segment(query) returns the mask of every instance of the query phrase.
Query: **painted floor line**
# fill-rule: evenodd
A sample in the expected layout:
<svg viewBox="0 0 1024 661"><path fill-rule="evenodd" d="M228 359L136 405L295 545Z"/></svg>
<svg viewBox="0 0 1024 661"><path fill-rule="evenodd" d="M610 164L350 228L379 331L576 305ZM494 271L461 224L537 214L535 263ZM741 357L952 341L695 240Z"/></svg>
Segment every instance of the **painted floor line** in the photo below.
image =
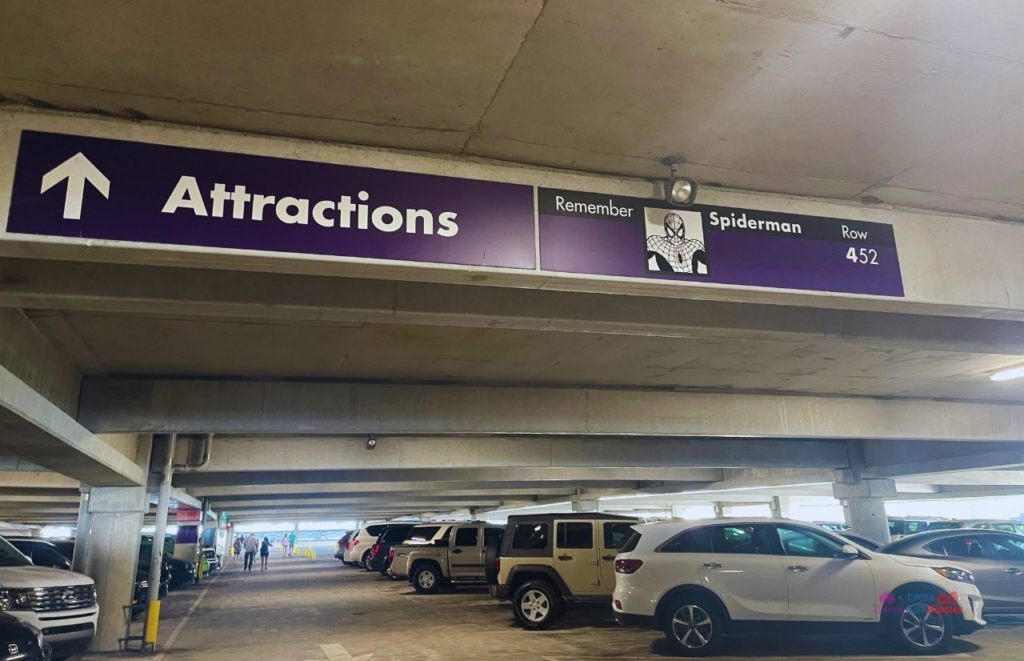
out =
<svg viewBox="0 0 1024 661"><path fill-rule="evenodd" d="M213 583L222 575L219 571L216 576L207 582L207 586L199 595L195 601L190 607L183 618L172 632L158 655L154 657L154 661L163 661L165 653L171 649L178 636L209 590Z"/></svg>

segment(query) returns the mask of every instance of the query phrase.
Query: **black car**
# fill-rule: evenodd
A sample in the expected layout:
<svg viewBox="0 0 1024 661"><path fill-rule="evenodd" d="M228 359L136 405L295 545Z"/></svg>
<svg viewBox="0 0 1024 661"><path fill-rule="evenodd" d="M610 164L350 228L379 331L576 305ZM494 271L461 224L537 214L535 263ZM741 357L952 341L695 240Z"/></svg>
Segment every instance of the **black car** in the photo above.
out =
<svg viewBox="0 0 1024 661"><path fill-rule="evenodd" d="M335 558L344 560L344 554L348 542L357 531L346 531L339 539L337 543L337 550L335 554Z"/></svg>
<svg viewBox="0 0 1024 661"><path fill-rule="evenodd" d="M132 607L133 615L143 610L148 602L149 588L149 579L150 575L148 570L140 568L136 574L132 602ZM169 579L166 573L162 577L159 593L159 598L162 599L166 596L169 590Z"/></svg>
<svg viewBox="0 0 1024 661"><path fill-rule="evenodd" d="M60 552L54 544L46 540L28 537L14 537L8 536L4 537L16 548L31 559L34 565L39 566L65 570L71 570L71 560Z"/></svg>
<svg viewBox="0 0 1024 661"><path fill-rule="evenodd" d="M366 567L367 571L378 571L385 576L392 560L390 552L393 547L402 543L415 526L411 524L389 524L385 530L381 533L371 550L371 555Z"/></svg>
<svg viewBox="0 0 1024 661"><path fill-rule="evenodd" d="M28 624L10 615L0 612L0 661L50 661L52 652L50 646L44 642L40 631Z"/></svg>

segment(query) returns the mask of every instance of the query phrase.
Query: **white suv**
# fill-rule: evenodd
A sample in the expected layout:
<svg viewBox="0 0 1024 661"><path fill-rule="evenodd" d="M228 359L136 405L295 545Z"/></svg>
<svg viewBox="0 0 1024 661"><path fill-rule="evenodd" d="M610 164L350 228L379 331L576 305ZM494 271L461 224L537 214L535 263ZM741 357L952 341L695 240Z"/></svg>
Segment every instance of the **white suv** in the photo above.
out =
<svg viewBox="0 0 1024 661"><path fill-rule="evenodd" d="M386 528L388 524L372 524L361 528L350 537L346 544L342 559L344 564L355 567L360 566L365 566L365 562L368 556L382 531Z"/></svg>
<svg viewBox="0 0 1024 661"><path fill-rule="evenodd" d="M634 526L635 533L615 558L616 582L612 606L619 623L662 630L674 649L687 657L714 654L723 633L785 630L802 633L863 628L885 631L904 653L939 653L954 635L967 635L985 626L982 598L969 571L925 560L883 555L860 548L814 525L779 519L721 519L689 522L673 521Z"/></svg>
<svg viewBox="0 0 1024 661"><path fill-rule="evenodd" d="M0 610L33 626L42 632L45 642L61 649L83 646L94 637L98 616L94 581L87 576L69 571L33 565L32 561L0 536Z"/></svg>

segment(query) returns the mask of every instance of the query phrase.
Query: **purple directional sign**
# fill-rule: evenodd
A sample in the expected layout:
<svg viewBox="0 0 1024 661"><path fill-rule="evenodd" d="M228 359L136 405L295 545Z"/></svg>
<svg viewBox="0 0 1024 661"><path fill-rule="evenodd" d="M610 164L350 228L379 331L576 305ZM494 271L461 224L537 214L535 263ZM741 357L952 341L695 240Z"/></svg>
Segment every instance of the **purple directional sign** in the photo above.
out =
<svg viewBox="0 0 1024 661"><path fill-rule="evenodd" d="M18 154L7 231L11 233L308 254L527 269L535 269L534 190L528 186L143 143L63 134L23 131Z"/></svg>
<svg viewBox="0 0 1024 661"><path fill-rule="evenodd" d="M703 205L675 210L662 201L559 190L538 189L540 263L542 270L572 273L666 280L698 281L721 284L865 294L901 297L904 293L893 228L887 224Z"/></svg>

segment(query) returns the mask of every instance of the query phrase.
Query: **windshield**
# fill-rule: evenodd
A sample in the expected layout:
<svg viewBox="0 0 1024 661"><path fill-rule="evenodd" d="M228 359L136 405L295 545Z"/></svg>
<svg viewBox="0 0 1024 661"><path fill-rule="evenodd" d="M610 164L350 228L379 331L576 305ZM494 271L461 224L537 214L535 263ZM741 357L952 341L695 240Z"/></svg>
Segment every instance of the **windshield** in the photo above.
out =
<svg viewBox="0 0 1024 661"><path fill-rule="evenodd" d="M3 538L0 538L0 567L6 567L29 566L33 564L29 559Z"/></svg>

